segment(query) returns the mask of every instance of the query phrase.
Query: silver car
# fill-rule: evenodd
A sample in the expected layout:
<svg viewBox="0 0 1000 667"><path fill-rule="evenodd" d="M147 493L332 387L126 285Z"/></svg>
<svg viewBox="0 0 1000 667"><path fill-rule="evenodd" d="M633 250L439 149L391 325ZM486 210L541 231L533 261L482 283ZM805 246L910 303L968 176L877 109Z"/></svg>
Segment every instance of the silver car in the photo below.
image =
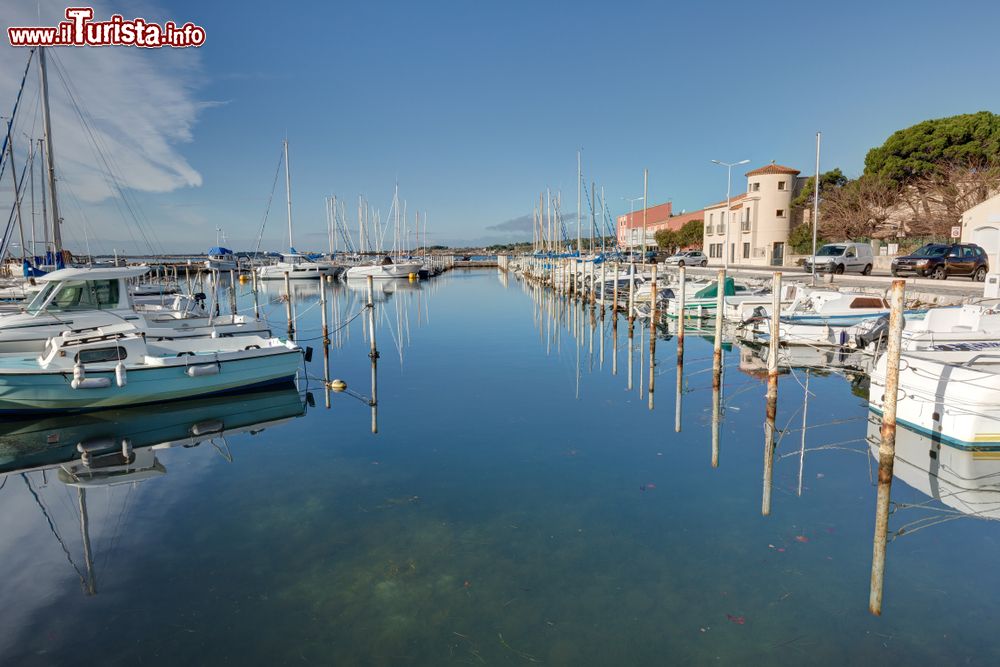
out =
<svg viewBox="0 0 1000 667"><path fill-rule="evenodd" d="M663 260L664 265L689 266L707 266L708 259L703 252L695 250L683 251L675 254Z"/></svg>

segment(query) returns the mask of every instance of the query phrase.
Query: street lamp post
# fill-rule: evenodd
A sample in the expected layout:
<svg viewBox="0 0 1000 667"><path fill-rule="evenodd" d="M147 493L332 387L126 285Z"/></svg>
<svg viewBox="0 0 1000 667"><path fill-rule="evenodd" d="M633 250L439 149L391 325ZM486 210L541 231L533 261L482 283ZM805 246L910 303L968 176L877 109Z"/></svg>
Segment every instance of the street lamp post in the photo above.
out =
<svg viewBox="0 0 1000 667"><path fill-rule="evenodd" d="M712 159L711 162L727 168L727 202L726 209L723 215L726 227L725 237L724 260L724 269L728 272L731 249L729 236L730 224L731 186L731 173L732 167L749 163L748 159L732 163L727 163Z"/></svg>

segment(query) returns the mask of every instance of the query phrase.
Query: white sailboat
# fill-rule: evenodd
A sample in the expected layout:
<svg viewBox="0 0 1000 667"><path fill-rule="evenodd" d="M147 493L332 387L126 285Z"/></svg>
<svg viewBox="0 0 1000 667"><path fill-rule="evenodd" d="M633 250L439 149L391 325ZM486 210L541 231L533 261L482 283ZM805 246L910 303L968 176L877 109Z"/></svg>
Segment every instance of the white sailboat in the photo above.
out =
<svg viewBox="0 0 1000 667"><path fill-rule="evenodd" d="M406 278L418 275L423 265L421 260L404 259L400 257L399 249L399 224L400 214L397 184L393 199L393 210L395 214L395 227L394 246L393 250L396 255L395 259L389 254L384 255L381 259L367 264L361 264L347 268L344 276L349 280L364 280L370 276L376 279L393 279Z"/></svg>
<svg viewBox="0 0 1000 667"><path fill-rule="evenodd" d="M287 216L289 244L289 253L281 253L281 260L274 264L258 267L258 277L264 280L283 280L286 274L291 279L316 279L326 275L334 275L332 267L319 265L295 250L293 238L291 197L290 190L290 172L288 156L288 143L286 138L284 142L284 156L286 183Z"/></svg>

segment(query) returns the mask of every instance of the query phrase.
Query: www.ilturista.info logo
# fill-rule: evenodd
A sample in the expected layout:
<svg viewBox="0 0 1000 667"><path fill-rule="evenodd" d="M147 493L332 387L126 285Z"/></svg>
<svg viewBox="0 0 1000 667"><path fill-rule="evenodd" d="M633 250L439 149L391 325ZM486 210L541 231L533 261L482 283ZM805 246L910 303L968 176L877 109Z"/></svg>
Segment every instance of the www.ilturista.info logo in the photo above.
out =
<svg viewBox="0 0 1000 667"><path fill-rule="evenodd" d="M128 20L116 14L106 21L93 21L94 11L92 7L68 7L65 11L66 21L61 21L56 27L8 27L7 31L10 44L15 47L58 46L113 46L118 45L151 48L171 47L175 48L199 47L205 43L206 29L189 22L179 26L173 21L168 21L162 25L139 18Z"/></svg>

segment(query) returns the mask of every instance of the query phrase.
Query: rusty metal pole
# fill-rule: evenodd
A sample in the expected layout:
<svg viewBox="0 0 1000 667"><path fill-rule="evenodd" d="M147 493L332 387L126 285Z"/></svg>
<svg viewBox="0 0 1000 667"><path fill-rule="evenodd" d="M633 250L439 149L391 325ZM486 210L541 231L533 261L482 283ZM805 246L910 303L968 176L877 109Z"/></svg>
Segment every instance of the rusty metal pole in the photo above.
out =
<svg viewBox="0 0 1000 667"><path fill-rule="evenodd" d="M772 286L772 307L770 321L769 352L767 367L768 375L766 401L765 437L764 446L764 465L762 499L762 515L766 516L770 514L775 442L774 438L778 384L778 356L779 350L781 295L781 272L774 272Z"/></svg>
<svg viewBox="0 0 1000 667"><path fill-rule="evenodd" d="M651 296L650 317L649 370L648 395L648 406L649 410L653 410L654 406L655 362L655 351L657 319L657 266L654 262L652 266L651 283Z"/></svg>
<svg viewBox="0 0 1000 667"><path fill-rule="evenodd" d="M681 424L683 384L684 344L684 330L685 320L684 316L685 302L685 267L681 266L679 270L679 288L676 299L678 333L677 338L677 367L676 390L675 419L675 432L681 432Z"/></svg>
<svg viewBox="0 0 1000 667"><path fill-rule="evenodd" d="M890 316L886 357L885 385L879 454L878 483L869 608L872 614L881 616L887 539L889 507L895 450L899 366L901 346L901 335L904 323L903 313L905 280L894 280L890 292Z"/></svg>
<svg viewBox="0 0 1000 667"><path fill-rule="evenodd" d="M258 279L256 270L251 263L250 271L252 283L252 288L254 300L254 312L256 320L260 318L260 313L258 291Z"/></svg>
<svg viewBox="0 0 1000 667"><path fill-rule="evenodd" d="M235 270L229 270L230 282L230 302L231 314L235 317L238 313L237 286L238 285Z"/></svg>

